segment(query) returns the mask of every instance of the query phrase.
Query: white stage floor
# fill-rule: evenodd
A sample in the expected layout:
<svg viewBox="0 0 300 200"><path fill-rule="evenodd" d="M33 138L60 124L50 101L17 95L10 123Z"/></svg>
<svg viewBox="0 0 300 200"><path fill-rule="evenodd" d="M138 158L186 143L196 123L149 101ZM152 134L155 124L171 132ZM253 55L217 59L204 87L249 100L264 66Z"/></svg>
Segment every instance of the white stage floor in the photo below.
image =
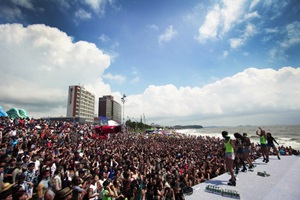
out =
<svg viewBox="0 0 300 200"><path fill-rule="evenodd" d="M284 199L292 200L300 200L300 156L281 156L281 160L277 160L277 156L270 156L270 162L266 164L267 163L262 162L261 158L257 159L254 163L256 166L252 172L248 171L246 173L240 172L237 176L238 179L235 186L228 186L227 183L231 176L227 173L205 182L198 185L193 186L193 194L185 197L186 200L229 199L233 199L233 198L211 193L206 192L205 189L207 185L214 185L224 189L236 190L240 195L240 199L251 200L261 200L259 199L268 200L286 200ZM265 177L257 176L257 172L263 172L265 171L271 176Z"/></svg>

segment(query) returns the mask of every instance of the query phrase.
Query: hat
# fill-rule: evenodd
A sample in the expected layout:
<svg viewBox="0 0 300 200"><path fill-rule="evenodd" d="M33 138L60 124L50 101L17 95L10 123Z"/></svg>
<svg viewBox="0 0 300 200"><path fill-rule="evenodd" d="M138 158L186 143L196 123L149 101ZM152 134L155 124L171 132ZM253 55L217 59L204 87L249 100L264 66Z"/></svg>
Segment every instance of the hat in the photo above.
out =
<svg viewBox="0 0 300 200"><path fill-rule="evenodd" d="M243 136L247 136L247 133L243 133Z"/></svg>
<svg viewBox="0 0 300 200"><path fill-rule="evenodd" d="M72 193L72 189L68 187L67 187L63 189L62 189L57 192L58 197L63 198L67 196Z"/></svg>
<svg viewBox="0 0 300 200"><path fill-rule="evenodd" d="M11 187L15 185L15 183L10 184L9 182L5 182L4 184L3 182L3 188L2 192L9 190Z"/></svg>

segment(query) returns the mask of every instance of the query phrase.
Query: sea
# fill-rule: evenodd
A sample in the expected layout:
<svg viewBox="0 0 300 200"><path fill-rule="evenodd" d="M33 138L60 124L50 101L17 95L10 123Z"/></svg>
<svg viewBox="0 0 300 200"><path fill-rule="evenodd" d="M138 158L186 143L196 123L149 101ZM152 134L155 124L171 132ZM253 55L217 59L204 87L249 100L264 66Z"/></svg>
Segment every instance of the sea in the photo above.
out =
<svg viewBox="0 0 300 200"><path fill-rule="evenodd" d="M189 135L204 136L218 137L221 138L221 132L223 131L227 131L231 137L232 138L234 138L233 134L237 132L242 134L243 133L247 133L248 137L252 140L250 141L256 143L254 144L259 143L259 138L256 134L256 130L257 132L259 130L257 126L241 126L231 127L225 126L227 127L205 127L198 129L177 129L176 132ZM275 139L279 144L279 146L291 147L296 150L300 150L300 125L294 125L284 126L279 125L275 126L261 126L261 128L267 132L270 132ZM276 143L275 144L277 147Z"/></svg>

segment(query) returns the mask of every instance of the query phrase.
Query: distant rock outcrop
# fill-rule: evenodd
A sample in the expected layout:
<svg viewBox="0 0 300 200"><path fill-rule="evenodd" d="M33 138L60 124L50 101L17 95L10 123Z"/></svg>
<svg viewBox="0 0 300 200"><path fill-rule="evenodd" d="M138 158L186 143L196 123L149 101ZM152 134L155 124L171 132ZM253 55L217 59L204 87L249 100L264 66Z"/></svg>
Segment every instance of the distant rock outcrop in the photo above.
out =
<svg viewBox="0 0 300 200"><path fill-rule="evenodd" d="M176 125L172 128L177 129L199 129L204 127L200 125L199 125Z"/></svg>

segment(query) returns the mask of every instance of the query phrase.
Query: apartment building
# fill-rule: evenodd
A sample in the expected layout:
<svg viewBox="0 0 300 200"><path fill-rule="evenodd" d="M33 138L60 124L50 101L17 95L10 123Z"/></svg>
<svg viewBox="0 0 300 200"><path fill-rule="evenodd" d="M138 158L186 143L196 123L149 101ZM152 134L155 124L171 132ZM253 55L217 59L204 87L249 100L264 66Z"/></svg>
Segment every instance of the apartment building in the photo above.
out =
<svg viewBox="0 0 300 200"><path fill-rule="evenodd" d="M69 86L68 96L67 109L67 117L76 117L83 118L87 122L93 123L94 122L94 118L95 112L94 114L95 108L95 95L88 91L82 86L75 85L73 86Z"/></svg>
<svg viewBox="0 0 300 200"><path fill-rule="evenodd" d="M105 95L107 96L100 97L99 100L98 112L98 116L105 117L109 120L113 120L121 124L121 113L122 109L121 104L115 101L113 96L109 95Z"/></svg>

